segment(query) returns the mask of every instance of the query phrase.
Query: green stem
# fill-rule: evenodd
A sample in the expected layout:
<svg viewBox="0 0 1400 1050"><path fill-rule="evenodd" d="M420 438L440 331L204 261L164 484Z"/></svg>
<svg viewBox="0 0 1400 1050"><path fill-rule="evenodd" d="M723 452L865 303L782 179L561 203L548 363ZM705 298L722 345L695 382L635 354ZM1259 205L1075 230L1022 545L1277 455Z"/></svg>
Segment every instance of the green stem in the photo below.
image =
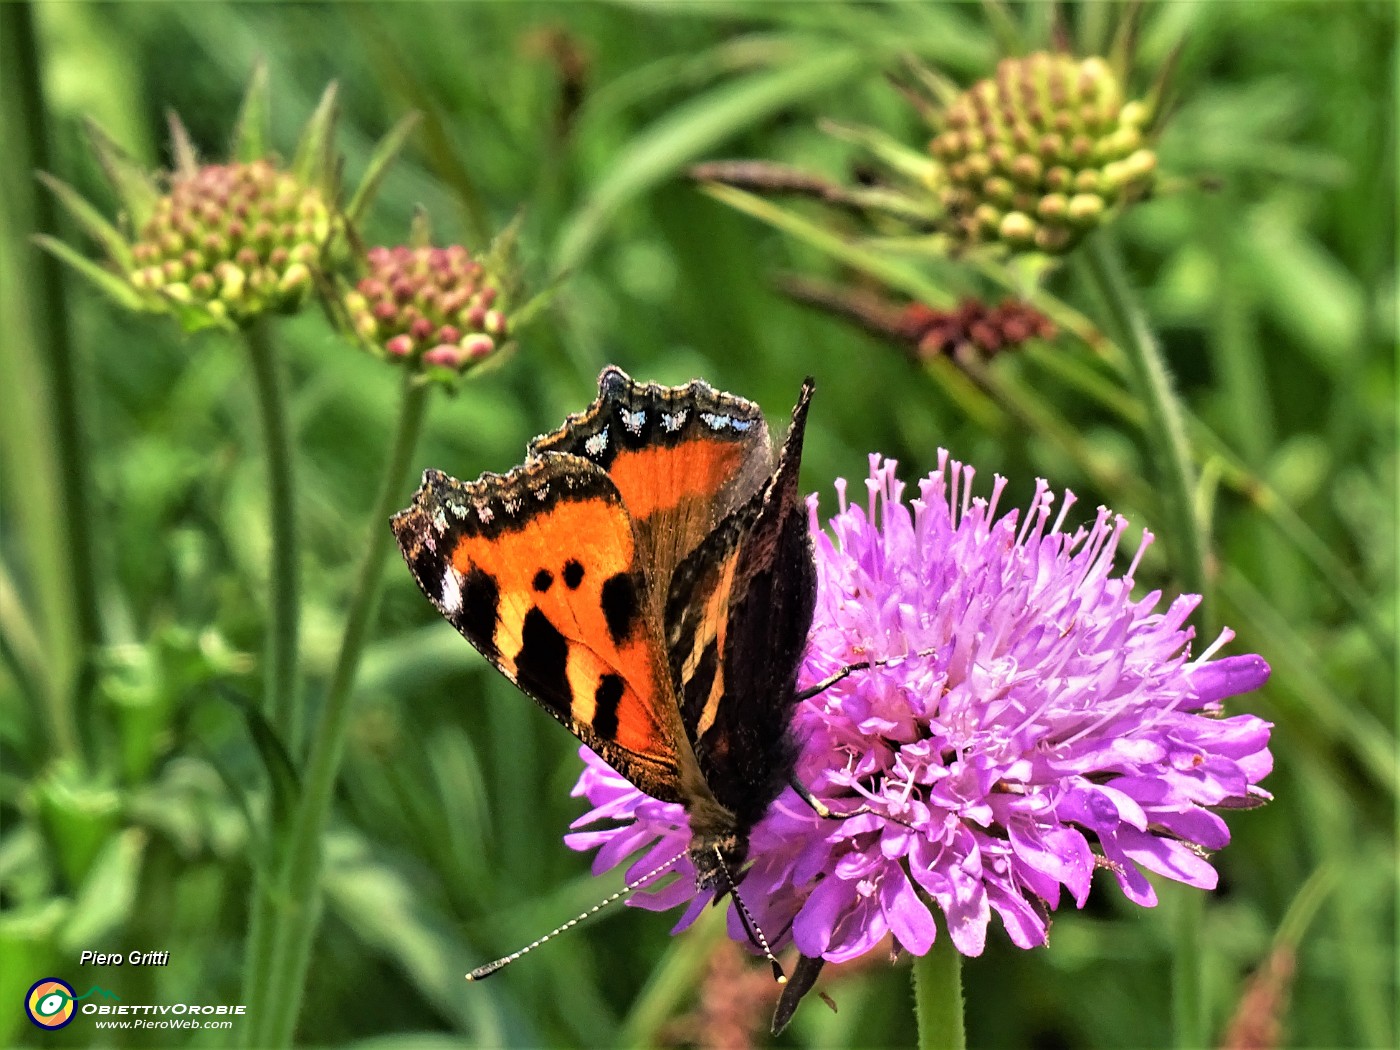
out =
<svg viewBox="0 0 1400 1050"><path fill-rule="evenodd" d="M1125 354L1134 391L1146 410L1145 436L1156 461L1158 480L1163 490L1162 512L1168 533L1166 539L1184 590L1203 596L1196 618L1208 631L1213 621L1206 577L1206 534L1196 507L1196 476L1185 433L1184 416L1160 350L1129 285L1117 249L1106 230L1091 237L1083 250L1086 272L1105 303L1112 335ZM1198 891L1188 890L1181 895L1175 940L1173 971L1174 1045L1185 1049L1208 1045L1203 958L1204 900Z"/></svg>
<svg viewBox="0 0 1400 1050"><path fill-rule="evenodd" d="M919 1046L921 1050L964 1050L966 1042L961 971L962 959L945 928L941 930L928 955L914 958L912 973Z"/></svg>
<svg viewBox="0 0 1400 1050"><path fill-rule="evenodd" d="M70 308L58 261L48 252L35 252L17 235L3 252L14 270L4 282L4 293L25 296L19 315L28 319L33 329L32 362L11 362L15 366L32 363L42 368L49 410L11 406L12 416L46 424L41 432L31 430L20 447L31 446L24 468L37 468L52 457L43 474L25 483L29 509L17 518L35 523L25 538L31 576L42 591L36 603L44 619L47 713L53 753L78 756L92 751L97 722L89 710L92 657L104 639L99 607L100 584L94 542L91 478L80 392L80 366L69 329ZM14 134L7 136L12 177L3 179L6 201L0 224L17 233L29 218L33 230L57 235L59 218L52 194L35 192L32 171L52 171L48 114L40 67L42 52L35 30L32 3L0 4L0 68L6 69L0 114ZM5 378L13 382L18 377L5 368ZM11 331L21 347L28 341ZM39 514L54 511L46 523Z"/></svg>
<svg viewBox="0 0 1400 1050"><path fill-rule="evenodd" d="M251 1021L251 1045L261 1047L290 1046L302 998L307 968L321 909L319 890L322 861L322 844L349 725L353 682L377 608L381 582L392 536L387 521L401 503L401 490L422 425L429 389L407 371L397 430L370 519L370 532L350 602L342 642L313 735L301 796L286 835L285 862L270 906L279 911L271 937L273 945L261 998L262 1014Z"/></svg>
<svg viewBox="0 0 1400 1050"><path fill-rule="evenodd" d="M296 702L296 675L299 627L299 549L297 540L293 453L278 359L270 337L269 321L259 318L243 329L255 381L267 471L271 563L269 571L270 607L266 630L263 711L294 758L300 754L301 721Z"/></svg>
<svg viewBox="0 0 1400 1050"><path fill-rule="evenodd" d="M270 840L271 846L260 867L255 868L252 895L250 902L250 926L244 949L243 1001L249 1014L249 1023L243 1026L243 1038L238 1045L247 1048L259 1046L253 1037L260 1027L260 1020L267 1015L266 996L274 948L274 932L282 914L275 882L278 869L278 842Z"/></svg>
<svg viewBox="0 0 1400 1050"><path fill-rule="evenodd" d="M1189 886L1174 886L1171 891L1177 896L1177 912L1173 942L1172 991L1173 1045L1182 1050L1196 1050L1207 1045L1208 1024L1202 962L1204 913L1204 894L1199 889Z"/></svg>
<svg viewBox="0 0 1400 1050"><path fill-rule="evenodd" d="M1089 239L1082 253L1087 274L1105 303L1112 334L1126 356L1134 392L1146 409L1146 437L1156 463L1163 494L1163 512L1168 530L1165 538L1185 591L1203 596L1196 620L1205 625L1212 623L1206 579L1206 536L1196 509L1196 476L1184 428L1184 415L1161 352L1129 285L1116 248L1107 232L1101 231Z"/></svg>

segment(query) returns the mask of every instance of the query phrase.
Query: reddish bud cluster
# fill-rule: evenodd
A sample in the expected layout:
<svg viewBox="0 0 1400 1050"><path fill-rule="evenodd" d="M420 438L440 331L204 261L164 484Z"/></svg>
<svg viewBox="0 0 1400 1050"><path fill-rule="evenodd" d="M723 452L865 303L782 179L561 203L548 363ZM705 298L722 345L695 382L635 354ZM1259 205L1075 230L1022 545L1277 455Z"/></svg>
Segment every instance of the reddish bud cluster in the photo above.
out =
<svg viewBox="0 0 1400 1050"><path fill-rule="evenodd" d="M461 371L493 354L507 333L508 323L499 301L500 291L494 279L466 249L456 245L445 248L396 246L372 248L367 255L369 273L343 299L356 332L391 358Z"/></svg>
<svg viewBox="0 0 1400 1050"><path fill-rule="evenodd" d="M966 345L986 355L1017 347L1034 338L1049 339L1054 337L1056 329L1052 321L1027 303L1009 299L996 306L990 306L980 300L969 298L952 311L939 311L916 302L905 308L901 321L904 337L916 345L921 358L953 353Z"/></svg>
<svg viewBox="0 0 1400 1050"><path fill-rule="evenodd" d="M266 310L293 308L301 304L312 284L312 269L334 229L333 216L320 191L264 160L247 163L202 166L191 174L172 176L169 193L159 200L132 248L131 283L139 290L203 308L218 317L245 318Z"/></svg>

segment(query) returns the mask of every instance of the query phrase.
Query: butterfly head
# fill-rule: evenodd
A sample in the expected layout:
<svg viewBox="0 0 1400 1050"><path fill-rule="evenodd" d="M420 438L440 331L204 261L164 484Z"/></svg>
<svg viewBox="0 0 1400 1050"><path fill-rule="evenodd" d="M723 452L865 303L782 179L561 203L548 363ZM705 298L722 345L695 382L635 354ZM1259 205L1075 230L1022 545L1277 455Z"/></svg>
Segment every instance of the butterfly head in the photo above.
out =
<svg viewBox="0 0 1400 1050"><path fill-rule="evenodd" d="M699 891L717 890L717 900L732 890L747 860L749 849L748 837L732 832L722 835L696 835L692 840L689 850L689 856L696 873L696 886Z"/></svg>

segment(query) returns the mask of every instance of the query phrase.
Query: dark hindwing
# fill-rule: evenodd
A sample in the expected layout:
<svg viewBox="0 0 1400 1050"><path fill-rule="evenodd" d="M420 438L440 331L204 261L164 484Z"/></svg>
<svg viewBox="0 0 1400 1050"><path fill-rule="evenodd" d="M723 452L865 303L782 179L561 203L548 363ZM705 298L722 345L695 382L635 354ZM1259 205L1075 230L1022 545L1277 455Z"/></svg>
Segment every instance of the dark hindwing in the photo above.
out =
<svg viewBox="0 0 1400 1050"><path fill-rule="evenodd" d="M798 480L804 428L813 385L808 379L793 413L793 421L774 474L760 491L738 508L681 564L670 586L664 620L670 668L681 704L681 716L703 776L718 801L734 813L739 830L746 833L780 793L792 769L796 754L788 729L796 698L796 678L815 607L816 576L806 508L799 495Z"/></svg>
<svg viewBox="0 0 1400 1050"><path fill-rule="evenodd" d="M427 471L411 506L394 517L392 525L403 554L426 597L494 666L643 792L666 801L683 802L682 770L691 767L656 618L647 614L649 582L638 554L629 516L615 485L598 465L575 456L544 452L505 475L487 474L467 484L434 470Z"/></svg>

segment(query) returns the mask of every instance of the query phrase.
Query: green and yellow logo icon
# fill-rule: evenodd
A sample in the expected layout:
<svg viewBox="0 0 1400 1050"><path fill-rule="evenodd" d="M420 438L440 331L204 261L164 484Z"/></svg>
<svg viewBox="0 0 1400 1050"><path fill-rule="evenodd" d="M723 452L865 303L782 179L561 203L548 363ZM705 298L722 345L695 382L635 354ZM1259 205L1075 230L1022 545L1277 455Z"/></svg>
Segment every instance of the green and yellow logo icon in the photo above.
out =
<svg viewBox="0 0 1400 1050"><path fill-rule="evenodd" d="M59 978L43 978L33 984L26 995L25 1004L27 1016L37 1027L53 1030L65 1027L72 1021L76 1011L74 1003L76 997L73 987Z"/></svg>

